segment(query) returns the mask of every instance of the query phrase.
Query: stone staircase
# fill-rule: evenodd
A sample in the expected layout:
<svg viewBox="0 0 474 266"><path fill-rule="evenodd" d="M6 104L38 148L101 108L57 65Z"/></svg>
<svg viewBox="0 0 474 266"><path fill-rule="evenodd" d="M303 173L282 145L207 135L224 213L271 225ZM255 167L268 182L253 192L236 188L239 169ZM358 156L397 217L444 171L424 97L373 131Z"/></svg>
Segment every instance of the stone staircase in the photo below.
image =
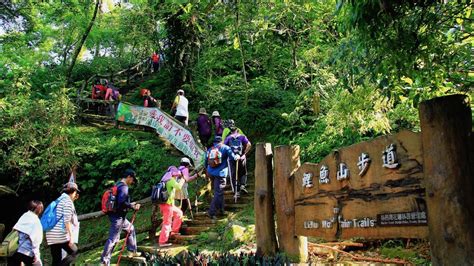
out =
<svg viewBox="0 0 474 266"><path fill-rule="evenodd" d="M160 255L166 254L170 255L174 255L184 250L186 250L189 245L198 243L200 233L212 232L215 227L231 215L242 210L250 205L253 205L254 191L254 180L253 176L249 176L247 189L249 193L248 194L242 193L241 197L235 203L234 195L229 184L227 186L224 193L225 205L225 211L224 215L214 220L209 217L207 213L209 203L207 203L204 208L201 205L200 208L204 210L193 214L194 219L190 218L189 211L186 219L183 223L180 231L181 235L171 236L169 241L174 244L169 247L161 248L157 245L156 240L147 239L139 243L138 244L138 250L147 254ZM146 260L144 257L132 258L123 257L122 260L126 260L133 263L146 264ZM157 232L156 236L158 237L159 233Z"/></svg>

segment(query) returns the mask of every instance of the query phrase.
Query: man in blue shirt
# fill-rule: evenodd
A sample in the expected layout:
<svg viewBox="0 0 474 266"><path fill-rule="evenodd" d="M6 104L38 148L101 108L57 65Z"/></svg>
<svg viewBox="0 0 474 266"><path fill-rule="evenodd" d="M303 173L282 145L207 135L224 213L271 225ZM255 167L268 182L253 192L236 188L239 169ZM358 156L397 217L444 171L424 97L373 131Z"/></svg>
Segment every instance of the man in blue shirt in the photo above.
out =
<svg viewBox="0 0 474 266"><path fill-rule="evenodd" d="M216 136L213 142L213 146L206 151L205 165L207 174L210 178L212 183L214 194L208 214L212 219L216 219L216 214L220 214L220 215L224 213L224 193L223 191L226 185L226 178L228 175L228 159L232 158L235 160L239 160L240 156L233 153L229 146L222 143L222 136Z"/></svg>
<svg viewBox="0 0 474 266"><path fill-rule="evenodd" d="M120 182L117 183L117 195L116 199L117 205L117 210L114 212L108 213L109 220L110 220L109 237L105 245L104 250L101 256L101 264L111 265L110 264L111 255L116 244L119 240L122 229L126 230L129 234L127 241L127 248L131 253L130 255L134 257L141 255L137 252L136 235L134 227L126 218L127 210L132 209L136 211L140 209L140 204L131 203L128 191L130 185L137 182L136 174L133 170L127 169L124 173Z"/></svg>

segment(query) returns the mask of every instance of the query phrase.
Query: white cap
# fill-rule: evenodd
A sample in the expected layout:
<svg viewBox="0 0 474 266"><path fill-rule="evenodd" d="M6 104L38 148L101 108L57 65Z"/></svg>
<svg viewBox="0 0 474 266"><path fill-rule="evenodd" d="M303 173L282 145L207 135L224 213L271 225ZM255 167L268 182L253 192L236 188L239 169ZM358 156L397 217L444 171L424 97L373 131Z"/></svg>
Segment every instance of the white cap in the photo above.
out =
<svg viewBox="0 0 474 266"><path fill-rule="evenodd" d="M212 116L220 116L219 112L217 111L213 111Z"/></svg>
<svg viewBox="0 0 474 266"><path fill-rule="evenodd" d="M180 89L176 92L179 94L180 93L184 94L184 90Z"/></svg>
<svg viewBox="0 0 474 266"><path fill-rule="evenodd" d="M191 161L190 162L189 158L185 157L183 157L180 162L182 163L186 163L190 165L191 166L192 166Z"/></svg>

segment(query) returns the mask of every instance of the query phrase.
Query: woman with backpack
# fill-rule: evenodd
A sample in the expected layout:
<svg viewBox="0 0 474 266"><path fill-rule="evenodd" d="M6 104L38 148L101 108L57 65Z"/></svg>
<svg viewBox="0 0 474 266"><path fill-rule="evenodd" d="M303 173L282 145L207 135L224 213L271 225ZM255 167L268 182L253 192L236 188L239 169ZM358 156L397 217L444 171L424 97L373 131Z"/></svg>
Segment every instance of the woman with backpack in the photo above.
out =
<svg viewBox="0 0 474 266"><path fill-rule="evenodd" d="M181 190L186 180L182 178L182 174L180 170L174 166L169 167L167 172L162 178L160 182L164 182L166 188L167 194L167 199L163 202L159 202L159 208L163 218L162 226L158 242L160 247L167 247L173 245L168 242L170 235L179 235L179 232L182 222L183 213L180 208L175 206L175 196L177 190ZM153 209L156 210L156 204ZM153 223L153 217L152 220Z"/></svg>
<svg viewBox="0 0 474 266"><path fill-rule="evenodd" d="M188 183L193 180L197 178L197 174L190 176L189 170L192 166L191 162L189 158L183 157L180 162L180 165L178 169L181 173L182 177L186 181L181 189L177 191L176 195L176 199L181 201L181 210L184 214L189 209L190 209L192 213L191 206L191 205L189 197L188 188Z"/></svg>
<svg viewBox="0 0 474 266"><path fill-rule="evenodd" d="M8 263L8 265L18 266L21 265L42 265L40 254L40 248L43 238L43 229L39 217L43 211L44 207L41 201L33 200L28 203L28 211L23 214L12 229L18 231L19 237L18 248L15 254L11 258Z"/></svg>
<svg viewBox="0 0 474 266"><path fill-rule="evenodd" d="M51 250L52 260L52 265L70 265L76 259L78 251L77 245L74 242L73 232L74 228L78 226L78 220L74 205L74 201L78 199L80 191L76 183L69 182L64 185L62 195L57 200L56 214L57 222L52 229L46 232L46 240ZM67 253L66 257L62 258L62 249Z"/></svg>

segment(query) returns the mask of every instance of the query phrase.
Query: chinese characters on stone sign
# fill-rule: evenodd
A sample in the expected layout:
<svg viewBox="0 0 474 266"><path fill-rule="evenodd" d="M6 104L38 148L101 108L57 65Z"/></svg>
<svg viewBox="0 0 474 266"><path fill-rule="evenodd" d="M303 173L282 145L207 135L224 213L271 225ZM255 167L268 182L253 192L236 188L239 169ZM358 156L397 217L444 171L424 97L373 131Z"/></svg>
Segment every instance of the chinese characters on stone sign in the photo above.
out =
<svg viewBox="0 0 474 266"><path fill-rule="evenodd" d="M382 158L383 162L383 167L393 169L398 167L399 165L398 161L397 163L396 145L394 144L390 144L385 150L382 154L383 154Z"/></svg>
<svg viewBox="0 0 474 266"><path fill-rule="evenodd" d="M360 153L362 154L358 157L358 161L357 165L360 171L359 174L360 177L364 176L368 169L370 164L371 160L368 154L364 153Z"/></svg>
<svg viewBox="0 0 474 266"><path fill-rule="evenodd" d="M313 187L313 183L312 179L313 177L313 173L304 173L303 178L303 187L308 188L309 188Z"/></svg>
<svg viewBox="0 0 474 266"><path fill-rule="evenodd" d="M329 170L327 166L325 165L323 165L320 170L320 174L319 183L322 184L328 184L330 182L329 177Z"/></svg>
<svg viewBox="0 0 474 266"><path fill-rule="evenodd" d="M346 164L344 163L340 163L339 166L339 170L337 172L337 180L341 180L348 179L349 177L349 170Z"/></svg>
<svg viewBox="0 0 474 266"><path fill-rule="evenodd" d="M396 145L392 143L388 146L386 148L383 152L382 160L383 162L382 166L385 168L394 169L398 168L400 165L397 155L396 150ZM368 153L362 153L358 158L357 166L359 170L358 176L363 177L367 172L371 164L371 159ZM346 163L340 163L336 172L336 178L338 181L345 180L349 179L350 175L350 171ZM322 165L320 169L319 184L326 184L330 183L329 170L328 166ZM307 187L309 186L305 186L305 180L303 180L303 186Z"/></svg>

